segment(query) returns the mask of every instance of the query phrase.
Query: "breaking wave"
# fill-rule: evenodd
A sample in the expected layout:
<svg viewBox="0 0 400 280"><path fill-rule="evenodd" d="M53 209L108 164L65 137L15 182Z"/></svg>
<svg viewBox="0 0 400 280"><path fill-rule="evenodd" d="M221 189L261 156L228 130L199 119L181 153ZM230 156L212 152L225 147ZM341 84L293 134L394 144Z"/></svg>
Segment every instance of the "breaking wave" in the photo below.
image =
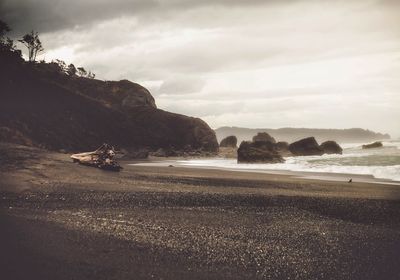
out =
<svg viewBox="0 0 400 280"><path fill-rule="evenodd" d="M177 162L181 165L190 166L220 168L238 170L264 170L312 172L348 174L367 175L371 175L378 179L386 179L400 181L400 142L383 142L384 148L370 149L363 150L360 144L343 144L343 155L304 156L300 157L287 157L285 163L267 164L238 164L236 159L217 158L209 159L202 159L182 160Z"/></svg>

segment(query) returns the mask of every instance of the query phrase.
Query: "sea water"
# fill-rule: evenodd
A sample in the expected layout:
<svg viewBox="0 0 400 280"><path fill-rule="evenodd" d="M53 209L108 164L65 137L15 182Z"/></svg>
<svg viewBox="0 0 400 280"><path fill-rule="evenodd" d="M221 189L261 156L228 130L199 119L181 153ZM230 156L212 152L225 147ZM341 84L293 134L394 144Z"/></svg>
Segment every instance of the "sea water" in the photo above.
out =
<svg viewBox="0 0 400 280"><path fill-rule="evenodd" d="M236 159L217 158L207 159L200 159L180 160L176 162L182 166L219 168L232 170L275 171L292 171L322 173L332 173L366 175L371 175L375 178L380 179L387 179L396 181L400 181L400 141L390 141L388 142L383 142L383 148L366 149L362 149L362 144L342 144L343 151L343 155L331 154L333 155L311 156L286 157L284 163L268 164L238 164Z"/></svg>

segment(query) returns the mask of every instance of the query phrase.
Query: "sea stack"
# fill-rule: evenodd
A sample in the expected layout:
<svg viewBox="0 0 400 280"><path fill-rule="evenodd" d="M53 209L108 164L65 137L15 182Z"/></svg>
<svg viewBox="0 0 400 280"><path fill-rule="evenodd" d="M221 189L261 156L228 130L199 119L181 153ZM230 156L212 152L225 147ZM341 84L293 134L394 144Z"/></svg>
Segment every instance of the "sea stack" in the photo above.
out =
<svg viewBox="0 0 400 280"><path fill-rule="evenodd" d="M264 132L260 132L252 138L253 142L267 142L276 143L276 140L271 136L268 133Z"/></svg>
<svg viewBox="0 0 400 280"><path fill-rule="evenodd" d="M236 148L237 146L237 140L236 136L232 136L234 135L230 136L229 136L223 139L220 143L220 147L224 147L228 148L228 147L232 148Z"/></svg>
<svg viewBox="0 0 400 280"><path fill-rule="evenodd" d="M337 142L333 141L324 141L320 146L324 152L324 153L329 154L342 154L343 150Z"/></svg>
<svg viewBox="0 0 400 280"><path fill-rule="evenodd" d="M275 144L268 141L262 142L261 141L255 142L243 141L240 145L237 152L237 159L238 163L280 163L284 162L283 157L278 152Z"/></svg>
<svg viewBox="0 0 400 280"><path fill-rule="evenodd" d="M305 156L316 155L320 155L324 154L324 151L319 145L314 137L308 137L295 142L289 145L289 149L292 154L296 156Z"/></svg>
<svg viewBox="0 0 400 280"><path fill-rule="evenodd" d="M378 141L375 142L370 144L368 144L362 145L362 149L380 148L383 147L383 146L382 142Z"/></svg>

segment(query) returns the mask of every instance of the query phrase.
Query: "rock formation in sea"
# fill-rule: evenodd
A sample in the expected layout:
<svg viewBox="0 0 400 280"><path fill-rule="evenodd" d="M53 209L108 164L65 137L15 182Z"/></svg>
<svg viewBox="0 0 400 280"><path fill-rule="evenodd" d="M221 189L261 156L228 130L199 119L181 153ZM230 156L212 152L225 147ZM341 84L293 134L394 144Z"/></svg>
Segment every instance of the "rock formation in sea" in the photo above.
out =
<svg viewBox="0 0 400 280"><path fill-rule="evenodd" d="M284 141L280 141L276 143L276 148L278 151L282 156L290 156L292 155L289 149L289 143L288 143Z"/></svg>
<svg viewBox="0 0 400 280"><path fill-rule="evenodd" d="M319 145L314 137L308 137L295 142L289 145L287 142L282 141L275 143L268 141L243 141L237 151L237 156L238 162L256 162L271 163L284 162L283 157L292 156L299 156L322 155L325 153L330 154L342 154L342 148L334 141L327 141Z"/></svg>
<svg viewBox="0 0 400 280"><path fill-rule="evenodd" d="M383 146L382 142L378 141L375 142L370 144L368 144L362 145L362 149L380 148L383 147Z"/></svg>
<svg viewBox="0 0 400 280"><path fill-rule="evenodd" d="M278 151L275 144L269 141L257 141L255 142L243 141L240 145L237 151L237 159L238 163L280 163L285 161Z"/></svg>
<svg viewBox="0 0 400 280"><path fill-rule="evenodd" d="M237 140L236 136L232 136L234 135L230 136L229 136L223 139L220 143L220 147L229 147L236 148L237 146Z"/></svg>
<svg viewBox="0 0 400 280"><path fill-rule="evenodd" d="M307 128L290 128L290 127L274 129L264 128L259 128L227 127L220 127L215 130L219 141L229 135L236 135L239 144L242 141L250 141L253 136L259 132L265 132L279 141L285 141L290 143L307 137L313 135L319 143L330 140L334 140L339 143L366 143L376 141L381 141L385 139L390 139L390 135L376 132L366 129L359 128L341 129L329 129Z"/></svg>
<svg viewBox="0 0 400 280"><path fill-rule="evenodd" d="M342 154L343 150L337 142L333 141L324 141L320 146L325 154Z"/></svg>
<svg viewBox="0 0 400 280"><path fill-rule="evenodd" d="M289 149L292 154L296 156L301 156L318 155L322 155L324 152L317 142L314 137L308 137L295 142L289 145Z"/></svg>
<svg viewBox="0 0 400 280"><path fill-rule="evenodd" d="M267 141L272 143L276 143L276 140L267 133L265 132L261 132L257 133L257 135L253 136L252 140L254 141L252 142L263 142Z"/></svg>

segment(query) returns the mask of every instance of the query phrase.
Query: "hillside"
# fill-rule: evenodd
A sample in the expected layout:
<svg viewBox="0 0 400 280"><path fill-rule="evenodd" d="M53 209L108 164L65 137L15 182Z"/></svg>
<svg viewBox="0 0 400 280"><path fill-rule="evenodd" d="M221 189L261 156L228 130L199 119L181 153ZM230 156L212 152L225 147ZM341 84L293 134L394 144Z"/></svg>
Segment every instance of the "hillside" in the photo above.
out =
<svg viewBox="0 0 400 280"><path fill-rule="evenodd" d="M50 149L62 149L68 151L75 151L93 149L104 142L108 142L120 148L133 149L145 148L151 150L162 148L178 150L215 152L219 148L214 132L203 120L160 110L156 106L155 101L148 90L137 84L126 80L109 82L75 76L69 76L62 72L56 63L27 63L15 53L5 52L0 52L0 82L1 86L0 97L0 141L6 141L29 145L44 147Z"/></svg>
<svg viewBox="0 0 400 280"><path fill-rule="evenodd" d="M260 132L266 132L279 141L285 141L290 143L306 137L314 136L318 142L323 142L329 140L333 140L342 143L359 143L380 140L390 139L390 135L378 133L372 131L359 128L343 129L322 129L300 128L290 128L268 129L255 129L236 127L220 127L214 131L216 131L218 141L220 141L227 136L234 135L238 138L239 143L244 140L251 140L253 136Z"/></svg>

